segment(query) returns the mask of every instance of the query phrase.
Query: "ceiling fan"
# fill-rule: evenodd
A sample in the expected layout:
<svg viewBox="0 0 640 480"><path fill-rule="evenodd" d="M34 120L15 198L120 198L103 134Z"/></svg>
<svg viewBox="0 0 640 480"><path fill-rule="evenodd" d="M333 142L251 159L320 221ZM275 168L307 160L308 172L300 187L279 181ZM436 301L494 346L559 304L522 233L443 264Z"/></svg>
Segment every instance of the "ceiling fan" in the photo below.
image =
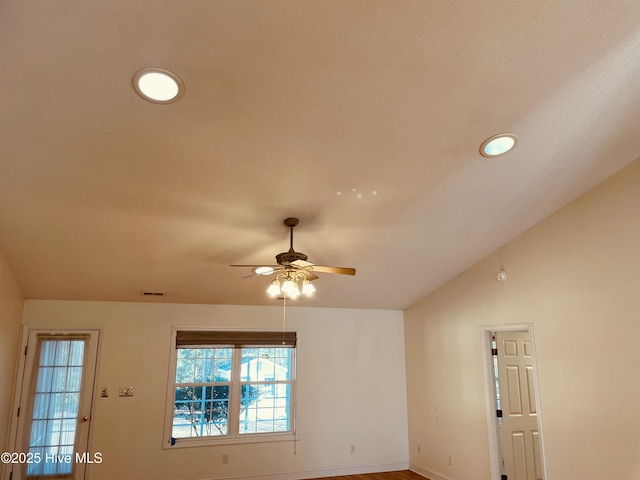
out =
<svg viewBox="0 0 640 480"><path fill-rule="evenodd" d="M293 298L301 294L311 295L316 289L311 282L319 277L313 272L349 275L356 275L356 268L344 267L320 266L307 261L308 257L303 253L295 251L293 247L293 229L300 222L296 217L285 218L284 223L290 230L290 247L288 251L280 253L275 256L277 264L273 265L254 264L250 265L229 265L233 267L243 267L252 268L253 273L244 277L277 275L266 290L270 295L275 296L283 295Z"/></svg>

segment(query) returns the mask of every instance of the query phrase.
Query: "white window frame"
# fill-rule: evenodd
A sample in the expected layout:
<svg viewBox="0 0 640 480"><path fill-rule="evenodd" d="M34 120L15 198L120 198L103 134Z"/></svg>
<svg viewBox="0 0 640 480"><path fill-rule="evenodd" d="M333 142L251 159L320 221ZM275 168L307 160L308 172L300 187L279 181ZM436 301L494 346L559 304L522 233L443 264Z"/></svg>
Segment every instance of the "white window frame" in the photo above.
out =
<svg viewBox="0 0 640 480"><path fill-rule="evenodd" d="M290 430L286 432L269 432L250 434L239 434L240 413L241 379L241 367L242 349L222 344L208 347L212 348L232 348L233 356L231 385L229 397L229 413L227 434L223 435L172 439L173 420L176 382L177 356L176 339L178 331L202 331L207 329L198 328L172 327L171 345L167 384L167 393L165 413L165 423L163 439L163 449L170 449L201 446L276 442L295 441L296 398L296 347L293 348L290 371L291 381L281 383L290 383L290 401L289 414ZM247 345L247 348L259 348L259 346ZM251 331L250 328L236 331ZM274 349L282 345L273 345ZM209 329L214 332L218 329Z"/></svg>

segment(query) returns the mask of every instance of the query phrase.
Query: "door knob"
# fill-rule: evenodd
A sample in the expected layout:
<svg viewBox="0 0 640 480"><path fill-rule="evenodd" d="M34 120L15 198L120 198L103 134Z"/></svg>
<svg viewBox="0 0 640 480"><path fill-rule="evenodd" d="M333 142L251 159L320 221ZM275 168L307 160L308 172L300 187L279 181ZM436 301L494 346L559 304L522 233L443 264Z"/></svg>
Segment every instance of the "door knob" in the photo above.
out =
<svg viewBox="0 0 640 480"><path fill-rule="evenodd" d="M87 416L83 416L81 419L82 422L84 423L88 421L89 419L89 417Z"/></svg>

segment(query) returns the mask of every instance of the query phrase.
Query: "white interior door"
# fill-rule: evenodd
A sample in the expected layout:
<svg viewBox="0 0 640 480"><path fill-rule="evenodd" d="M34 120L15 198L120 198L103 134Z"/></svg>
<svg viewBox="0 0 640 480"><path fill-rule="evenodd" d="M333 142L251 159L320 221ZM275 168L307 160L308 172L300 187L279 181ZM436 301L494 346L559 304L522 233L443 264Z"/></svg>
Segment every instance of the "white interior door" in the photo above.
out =
<svg viewBox="0 0 640 480"><path fill-rule="evenodd" d="M498 378L502 414L501 427L501 437L503 460L508 480L543 480L544 476L541 458L541 446L535 392L533 352L530 332L526 331L496 331Z"/></svg>
<svg viewBox="0 0 640 480"><path fill-rule="evenodd" d="M99 331L67 331L61 332L30 330L25 357L24 372L16 438L17 451L24 454L23 461L13 464L12 479L83 479L85 476L95 372Z"/></svg>

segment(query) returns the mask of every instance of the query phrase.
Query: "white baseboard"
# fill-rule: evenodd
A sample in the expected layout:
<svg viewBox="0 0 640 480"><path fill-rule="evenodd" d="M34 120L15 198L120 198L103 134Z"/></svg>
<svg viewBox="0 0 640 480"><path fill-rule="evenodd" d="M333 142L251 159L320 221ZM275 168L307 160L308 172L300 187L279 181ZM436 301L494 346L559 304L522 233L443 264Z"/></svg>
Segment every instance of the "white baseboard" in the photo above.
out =
<svg viewBox="0 0 640 480"><path fill-rule="evenodd" d="M367 465L361 465L337 467L309 470L286 472L276 472L261 474L210 477L202 480L300 480L324 477L384 472L406 470L410 468L408 462L398 462L396 463L391 463Z"/></svg>
<svg viewBox="0 0 640 480"><path fill-rule="evenodd" d="M409 469L415 473L425 477L430 480L449 480L448 477L438 473L433 472L421 466L414 464L410 464Z"/></svg>

